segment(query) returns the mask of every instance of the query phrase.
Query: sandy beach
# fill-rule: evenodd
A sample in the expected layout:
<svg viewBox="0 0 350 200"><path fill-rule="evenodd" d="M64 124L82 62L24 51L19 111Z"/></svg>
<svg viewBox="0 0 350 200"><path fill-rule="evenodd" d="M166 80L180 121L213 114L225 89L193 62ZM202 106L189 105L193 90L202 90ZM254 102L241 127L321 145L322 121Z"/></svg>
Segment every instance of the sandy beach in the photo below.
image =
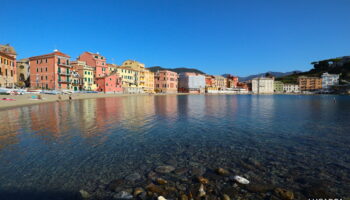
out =
<svg viewBox="0 0 350 200"><path fill-rule="evenodd" d="M79 93L69 95L68 94L60 95L61 96L61 100L59 99L59 95L40 94L40 95L42 99L32 99L32 96L39 96L36 94L12 95L0 95L0 109L5 109L14 107L31 105L35 104L52 102L61 101L68 101L70 95L72 98L72 100L86 99L101 98L111 97L126 96L138 96L159 95L185 95L183 94L130 94L114 94L94 93ZM10 99L15 99L13 100L1 100L5 98Z"/></svg>

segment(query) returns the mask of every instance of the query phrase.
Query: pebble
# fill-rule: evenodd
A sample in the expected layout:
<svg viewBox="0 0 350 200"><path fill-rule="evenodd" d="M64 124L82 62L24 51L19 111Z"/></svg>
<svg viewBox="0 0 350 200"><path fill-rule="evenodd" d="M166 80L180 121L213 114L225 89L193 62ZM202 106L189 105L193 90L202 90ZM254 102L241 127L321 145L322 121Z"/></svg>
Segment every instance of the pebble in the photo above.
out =
<svg viewBox="0 0 350 200"><path fill-rule="evenodd" d="M246 179L246 178L236 175L235 177L234 175L234 180L239 183L242 184L244 184L245 185L250 183L249 180Z"/></svg>
<svg viewBox="0 0 350 200"><path fill-rule="evenodd" d="M288 200L293 200L294 198L294 193L291 191L284 189L280 188L276 188L274 191L276 195L280 197L281 199Z"/></svg>
<svg viewBox="0 0 350 200"><path fill-rule="evenodd" d="M134 173L132 174L131 174L125 177L125 181L126 180L130 182L134 182L140 179L141 179L141 175L138 173Z"/></svg>
<svg viewBox="0 0 350 200"><path fill-rule="evenodd" d="M124 184L125 181L122 179L118 179L111 181L108 186L108 190L115 191L117 191L120 186Z"/></svg>
<svg viewBox="0 0 350 200"><path fill-rule="evenodd" d="M133 197L131 194L125 191L122 191L120 192L115 195L114 196L115 199L132 199Z"/></svg>
<svg viewBox="0 0 350 200"><path fill-rule="evenodd" d="M227 194L223 194L222 199L225 200L230 200L230 198Z"/></svg>
<svg viewBox="0 0 350 200"><path fill-rule="evenodd" d="M163 185L168 183L168 181L162 178L157 178L156 181L158 184Z"/></svg>
<svg viewBox="0 0 350 200"><path fill-rule="evenodd" d="M135 188L133 194L135 197L144 192L144 189L140 187L136 187L138 188Z"/></svg>
<svg viewBox="0 0 350 200"><path fill-rule="evenodd" d="M165 174L168 173L169 173L175 170L176 169L172 166L168 165L164 165L162 166L158 166L155 170L156 172Z"/></svg>
<svg viewBox="0 0 350 200"><path fill-rule="evenodd" d="M87 191L83 190L80 190L79 192L82 198L86 199L90 197L90 195Z"/></svg>
<svg viewBox="0 0 350 200"><path fill-rule="evenodd" d="M156 199L161 200L165 200L167 199L162 196L160 196Z"/></svg>
<svg viewBox="0 0 350 200"><path fill-rule="evenodd" d="M152 183L146 186L146 188L147 190L153 193L157 193L159 195L165 195L167 193L162 187L155 185Z"/></svg>
<svg viewBox="0 0 350 200"><path fill-rule="evenodd" d="M203 184L201 184L199 188L198 198L199 197L204 197L206 194L206 192L205 192Z"/></svg>
<svg viewBox="0 0 350 200"><path fill-rule="evenodd" d="M219 168L215 171L220 175L221 175L225 176L229 174L229 171L223 168Z"/></svg>
<svg viewBox="0 0 350 200"><path fill-rule="evenodd" d="M202 176L198 176L200 177L197 177L198 181L203 184L208 184L209 182L210 181Z"/></svg>
<svg viewBox="0 0 350 200"><path fill-rule="evenodd" d="M183 194L181 196L181 200L188 200L188 199L187 195Z"/></svg>

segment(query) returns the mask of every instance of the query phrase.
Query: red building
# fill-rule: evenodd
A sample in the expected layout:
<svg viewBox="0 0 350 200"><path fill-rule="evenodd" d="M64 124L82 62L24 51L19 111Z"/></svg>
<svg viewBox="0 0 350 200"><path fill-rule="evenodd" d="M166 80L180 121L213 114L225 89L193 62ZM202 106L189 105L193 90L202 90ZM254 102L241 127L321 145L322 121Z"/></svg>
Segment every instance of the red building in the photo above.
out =
<svg viewBox="0 0 350 200"><path fill-rule="evenodd" d="M57 50L52 53L38 56L31 57L29 58L30 66L30 87L33 88L51 89L55 90L60 89L69 89L70 79L71 72L70 74L71 67L69 59L71 58L67 55Z"/></svg>
<svg viewBox="0 0 350 200"><path fill-rule="evenodd" d="M96 79L97 91L101 92L110 93L114 93L123 92L122 85L122 78L118 76L119 75L115 72L103 77L97 77Z"/></svg>
<svg viewBox="0 0 350 200"><path fill-rule="evenodd" d="M79 61L85 61L86 63L86 65L91 66L95 68L95 77L103 77L109 74L109 70L108 66L106 62L106 58L98 53L84 52L78 58Z"/></svg>
<svg viewBox="0 0 350 200"><path fill-rule="evenodd" d="M154 81L155 91L158 93L177 93L178 87L178 74L175 72L167 70L160 70L156 72L154 76Z"/></svg>
<svg viewBox="0 0 350 200"><path fill-rule="evenodd" d="M238 77L236 76L229 75L225 78L227 78L227 86L225 87L230 88L237 88L238 84Z"/></svg>

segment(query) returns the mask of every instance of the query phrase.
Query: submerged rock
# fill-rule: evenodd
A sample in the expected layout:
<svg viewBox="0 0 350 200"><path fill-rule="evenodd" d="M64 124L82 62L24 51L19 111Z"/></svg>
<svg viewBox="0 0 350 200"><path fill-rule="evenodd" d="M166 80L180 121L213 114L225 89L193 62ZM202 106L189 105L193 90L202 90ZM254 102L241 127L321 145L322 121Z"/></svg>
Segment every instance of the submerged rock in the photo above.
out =
<svg viewBox="0 0 350 200"><path fill-rule="evenodd" d="M251 192L260 193L264 193L270 191L271 191L275 188L274 187L273 185L265 184L249 184L244 187L247 190Z"/></svg>
<svg viewBox="0 0 350 200"><path fill-rule="evenodd" d="M188 169L186 168L179 168L175 170L174 173L178 175L181 175L188 172Z"/></svg>
<svg viewBox="0 0 350 200"><path fill-rule="evenodd" d="M250 183L249 180L246 179L246 178L236 175L235 177L234 175L234 180L239 183L242 184L244 184L245 185Z"/></svg>
<svg viewBox="0 0 350 200"><path fill-rule="evenodd" d="M131 194L125 191L122 191L120 192L115 195L114 196L115 199L132 199L133 197Z"/></svg>
<svg viewBox="0 0 350 200"><path fill-rule="evenodd" d="M155 185L152 183L146 186L146 188L147 190L153 193L155 193L159 195L166 195L167 193L162 187Z"/></svg>
<svg viewBox="0 0 350 200"><path fill-rule="evenodd" d="M136 187L138 188L135 188L133 194L135 197L144 192L144 189L140 187Z"/></svg>
<svg viewBox="0 0 350 200"><path fill-rule="evenodd" d="M198 197L203 197L207 194L206 193L204 189L204 186L205 185L201 184L198 191Z"/></svg>
<svg viewBox="0 0 350 200"><path fill-rule="evenodd" d="M294 193L291 191L284 189L280 188L276 188L274 191L277 196L284 200L293 200L294 198Z"/></svg>
<svg viewBox="0 0 350 200"><path fill-rule="evenodd" d="M223 200L230 200L230 198L227 194L223 194L222 199Z"/></svg>
<svg viewBox="0 0 350 200"><path fill-rule="evenodd" d="M158 166L155 170L156 172L165 174L168 173L169 173L175 170L176 169L172 166L168 165L164 165L162 166Z"/></svg>
<svg viewBox="0 0 350 200"><path fill-rule="evenodd" d="M209 182L210 181L202 176L198 176L200 177L197 177L197 179L200 183L204 184L208 184Z"/></svg>
<svg viewBox="0 0 350 200"><path fill-rule="evenodd" d="M220 175L226 176L229 175L229 171L223 168L219 168L215 171Z"/></svg>
<svg viewBox="0 0 350 200"><path fill-rule="evenodd" d="M181 200L188 200L188 199L187 195L183 194L181 196Z"/></svg>
<svg viewBox="0 0 350 200"><path fill-rule="evenodd" d="M167 199L162 196L160 196L156 199L161 200L165 200Z"/></svg>
<svg viewBox="0 0 350 200"><path fill-rule="evenodd" d="M168 183L168 181L162 178L157 178L156 181L158 184L163 185Z"/></svg>
<svg viewBox="0 0 350 200"><path fill-rule="evenodd" d="M138 173L134 173L132 174L131 174L125 177L125 181L126 180L130 182L134 182L140 179L141 179L141 175Z"/></svg>
<svg viewBox="0 0 350 200"><path fill-rule="evenodd" d="M118 191L118 189L126 182L122 179L117 179L112 181L111 181L107 187L108 190L113 191Z"/></svg>
<svg viewBox="0 0 350 200"><path fill-rule="evenodd" d="M90 198L91 195L86 191L84 190L80 190L79 192L81 196L83 199L87 199Z"/></svg>

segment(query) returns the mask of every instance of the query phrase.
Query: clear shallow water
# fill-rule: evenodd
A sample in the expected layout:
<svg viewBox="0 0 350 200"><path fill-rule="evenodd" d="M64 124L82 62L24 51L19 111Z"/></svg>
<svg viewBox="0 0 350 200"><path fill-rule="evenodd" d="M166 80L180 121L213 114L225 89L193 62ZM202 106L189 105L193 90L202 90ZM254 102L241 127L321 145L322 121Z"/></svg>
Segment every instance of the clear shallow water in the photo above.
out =
<svg viewBox="0 0 350 200"><path fill-rule="evenodd" d="M64 199L75 198L78 191L82 188L90 192L98 191L112 181L138 172L142 178L136 183L131 183L130 187L141 186L149 182L147 174L158 166L167 164L175 167L188 169L188 183L199 168L200 174L210 177L210 171L220 167L227 169L232 173L244 176L255 183L285 188L294 192L297 199L304 199L315 190L319 190L335 197L341 198L350 197L350 96L310 96L274 95L252 96L248 95L232 96L227 95L209 96L192 95L186 96L172 96L137 96L82 100L50 103L10 109L0 111L0 199L23 198ZM267 192L256 192L240 187L235 195L244 199L268 199L272 196ZM220 191L232 183L227 179L214 181ZM107 192L101 196L114 195Z"/></svg>

